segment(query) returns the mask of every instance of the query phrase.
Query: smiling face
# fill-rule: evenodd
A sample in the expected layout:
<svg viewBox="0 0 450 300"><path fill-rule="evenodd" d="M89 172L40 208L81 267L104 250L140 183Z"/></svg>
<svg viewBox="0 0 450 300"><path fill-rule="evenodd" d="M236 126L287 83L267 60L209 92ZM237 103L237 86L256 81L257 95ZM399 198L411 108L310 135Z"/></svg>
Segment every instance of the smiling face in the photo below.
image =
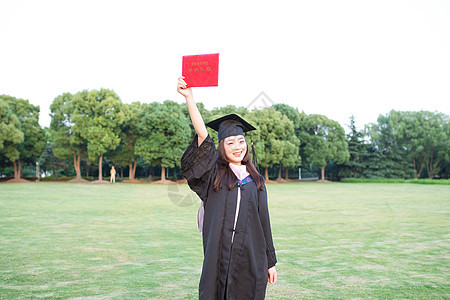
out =
<svg viewBox="0 0 450 300"><path fill-rule="evenodd" d="M224 139L224 148L226 157L229 162L234 164L237 165L241 165L241 163L247 151L247 143L243 135L238 135L236 136L231 136Z"/></svg>

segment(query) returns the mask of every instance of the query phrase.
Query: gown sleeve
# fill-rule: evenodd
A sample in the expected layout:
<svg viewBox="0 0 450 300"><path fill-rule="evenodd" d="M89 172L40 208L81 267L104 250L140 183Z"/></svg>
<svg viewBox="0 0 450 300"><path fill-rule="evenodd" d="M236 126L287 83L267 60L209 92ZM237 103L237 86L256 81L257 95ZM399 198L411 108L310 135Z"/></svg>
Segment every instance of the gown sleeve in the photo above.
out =
<svg viewBox="0 0 450 300"><path fill-rule="evenodd" d="M181 174L187 181L190 188L205 202L207 198L209 187L212 181L216 162L218 155L213 141L209 135L207 137L199 147L198 144L198 137L196 134L193 140L186 150L181 159Z"/></svg>
<svg viewBox="0 0 450 300"><path fill-rule="evenodd" d="M268 269L276 265L277 261L276 255L273 243L269 214L266 187L264 186L263 190L259 192L259 211L261 222L263 229L265 237L266 243L266 248L268 263Z"/></svg>

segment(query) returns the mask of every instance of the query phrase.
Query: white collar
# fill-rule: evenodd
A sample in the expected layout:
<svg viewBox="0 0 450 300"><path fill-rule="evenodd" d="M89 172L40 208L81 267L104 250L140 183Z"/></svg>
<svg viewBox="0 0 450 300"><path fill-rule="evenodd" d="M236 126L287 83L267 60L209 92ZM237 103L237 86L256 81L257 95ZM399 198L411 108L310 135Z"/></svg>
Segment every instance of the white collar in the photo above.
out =
<svg viewBox="0 0 450 300"><path fill-rule="evenodd" d="M239 180L245 179L246 177L250 175L247 170L246 165L241 164L240 166L229 163L229 165L231 169L238 179Z"/></svg>

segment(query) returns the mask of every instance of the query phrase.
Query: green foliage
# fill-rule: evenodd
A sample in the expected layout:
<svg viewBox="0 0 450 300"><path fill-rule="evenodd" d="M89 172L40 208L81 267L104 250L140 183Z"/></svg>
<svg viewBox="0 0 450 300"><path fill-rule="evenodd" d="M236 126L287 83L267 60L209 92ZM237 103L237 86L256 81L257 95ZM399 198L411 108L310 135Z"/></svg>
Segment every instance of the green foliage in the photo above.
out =
<svg viewBox="0 0 450 300"><path fill-rule="evenodd" d="M350 156L348 161L341 165L339 169L339 177L346 177L363 178L367 176L367 170L371 168L370 163L372 157L371 150L371 145L364 143L364 132L357 130L354 116L351 115L349 129L351 130L347 136L348 148Z"/></svg>
<svg viewBox="0 0 450 300"><path fill-rule="evenodd" d="M124 122L126 117L122 107L122 103L120 99L114 91L106 89L101 90L83 91L76 94L72 100L74 107L74 113L72 117L74 124L73 130L87 142L87 150L90 161L97 160L100 156L108 151L115 149L120 142L120 125Z"/></svg>
<svg viewBox="0 0 450 300"><path fill-rule="evenodd" d="M74 168L78 179L81 179L81 170L80 166L81 162L81 157L87 155L87 141L81 136L81 130L76 130L74 118L75 120L79 112L76 108L75 104L73 100L74 96L70 93L64 93L56 97L50 106L51 113L50 134L52 141L52 151L55 157L56 158L62 160L73 158Z"/></svg>
<svg viewBox="0 0 450 300"><path fill-rule="evenodd" d="M300 147L299 149L300 143L299 133L300 131L301 119L298 110L285 104L276 104L271 107L282 113L281 114L286 117L292 122L294 131L286 132L286 134L283 157L281 160L281 164L286 167L295 167L301 165Z"/></svg>
<svg viewBox="0 0 450 300"><path fill-rule="evenodd" d="M18 159L20 155L18 148L18 144L23 143L24 139L24 134L21 130L21 125L19 120L13 109L9 104L11 101L15 101L13 97L8 96L4 95L0 95L0 154L6 157L8 160L13 161Z"/></svg>
<svg viewBox="0 0 450 300"><path fill-rule="evenodd" d="M39 109L25 100L4 95L0 95L0 164L3 174L10 174L7 169L11 162L22 162L22 166L34 164L45 147L45 151L40 160L42 170L56 172L60 171L65 175L72 175L74 170L67 170L66 166L73 160L77 177L81 179L81 165L86 165L86 171L104 155L119 167L129 166L131 178L136 170L142 176L148 176L147 165L169 167L178 166L181 155L195 133L186 105L173 102L142 104L138 102L122 104L120 98L111 90L82 91L75 94L64 93L56 97L50 107L52 118L47 138L38 123ZM267 168L276 166L277 170L297 166L301 163L320 167L323 175L327 169L328 177L334 180L347 177L364 178L396 178L400 179L423 178L448 178L450 173L450 116L436 112L400 112L394 110L385 115L380 115L376 123L367 125L364 131L358 131L352 115L349 133L346 137L342 128L338 123L320 115L309 115L285 104L277 104L269 108L250 112L245 108L230 105L209 110L201 103L196 104L205 122L232 113L237 113L259 129L247 135L249 144L253 140L260 165ZM208 127L209 136L217 143L217 133ZM18 167L14 167L16 177ZM87 157L88 161L80 161Z"/></svg>
<svg viewBox="0 0 450 300"><path fill-rule="evenodd" d="M286 104L275 104L271 107L273 108L289 118L293 123L295 132L297 134L300 128L301 124L301 118L299 113L297 109Z"/></svg>
<svg viewBox="0 0 450 300"><path fill-rule="evenodd" d="M409 183L426 184L431 184L446 185L450 185L450 179L412 179L408 181Z"/></svg>
<svg viewBox="0 0 450 300"><path fill-rule="evenodd" d="M153 165L159 165L163 167L169 167L180 166L180 160L183 153L189 144L191 137L191 130L185 115L180 105L175 102L167 100L162 104L155 102L143 105L140 120L137 124L137 132L140 134L136 141L135 151L136 155L140 156L144 161Z"/></svg>
<svg viewBox="0 0 450 300"><path fill-rule="evenodd" d="M137 125L141 117L141 112L143 105L139 102L134 102L130 104L123 104L123 109L125 116L125 121L121 126L120 139L120 143L115 150L108 153L108 157L117 165L122 167L127 165L133 162L137 159L135 152L135 145L137 140L139 136L139 133Z"/></svg>
<svg viewBox="0 0 450 300"><path fill-rule="evenodd" d="M330 159L339 164L345 163L349 158L348 145L345 136L344 130L338 122L329 119L322 115L311 114L313 115L307 115L302 118L301 124L300 139L302 143L301 148L302 157L308 162L318 166L322 168L322 179L324 179L324 169Z"/></svg>
<svg viewBox="0 0 450 300"><path fill-rule="evenodd" d="M404 183L425 184L450 185L450 180L443 179L439 180L425 179L411 179L411 180L395 178L343 178L342 177L341 182L348 183Z"/></svg>
<svg viewBox="0 0 450 300"><path fill-rule="evenodd" d="M73 116L75 113L75 107L73 101L73 95L69 93L65 93L56 97L50 106L51 113L50 134L53 141L52 149L55 157L62 159L72 158L73 150L77 152L86 152L86 142L81 136L79 131L74 131L74 125Z"/></svg>
<svg viewBox="0 0 450 300"><path fill-rule="evenodd" d="M55 144L52 140L52 136L49 128L44 128L45 132L46 146L40 158L39 157L40 171L41 173L45 172L46 173L52 173L53 176L58 177L59 169L63 168L67 168L71 162L67 159L60 159L54 155Z"/></svg>
<svg viewBox="0 0 450 300"><path fill-rule="evenodd" d="M253 140L259 164L265 168L284 162L286 166L292 166L299 162L299 158L297 150L299 142L295 135L293 122L289 118L273 108L265 108L261 110L255 110L249 113L246 117L251 124L255 126L258 130L249 132L248 136L250 136Z"/></svg>
<svg viewBox="0 0 450 300"><path fill-rule="evenodd" d="M402 119L401 114L394 111L384 116L382 115L379 116L376 124L370 124L366 129L372 143L372 153L371 160L369 165L371 168L367 170L367 177L372 178L403 178L408 179L414 177L414 168L409 158L407 149L404 146L399 136L399 129L402 123Z"/></svg>
<svg viewBox="0 0 450 300"><path fill-rule="evenodd" d="M450 117L441 113L435 113L426 111L412 112L406 112L390 111L390 118L396 117L400 120L395 129L399 142L406 150L415 170L415 177L421 177L425 170L430 178L434 178L450 159Z"/></svg>
<svg viewBox="0 0 450 300"><path fill-rule="evenodd" d="M15 174L16 178L20 176L21 170L16 166L15 161L23 162L25 164L33 164L40 156L45 146L45 136L44 131L39 124L39 107L29 103L28 100L2 95L0 98L0 129L1 133L0 144L0 153L14 163L16 169Z"/></svg>

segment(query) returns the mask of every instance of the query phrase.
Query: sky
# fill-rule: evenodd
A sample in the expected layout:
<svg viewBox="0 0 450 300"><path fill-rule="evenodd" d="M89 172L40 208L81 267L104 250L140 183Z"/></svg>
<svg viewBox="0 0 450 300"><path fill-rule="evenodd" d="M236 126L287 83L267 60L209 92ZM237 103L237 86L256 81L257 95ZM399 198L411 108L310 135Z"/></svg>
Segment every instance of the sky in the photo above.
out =
<svg viewBox="0 0 450 300"><path fill-rule="evenodd" d="M225 105L248 106L264 92L266 103L285 103L309 114L321 114L337 121L346 129L352 114L359 128L376 121L379 114L386 115L391 109L406 111L428 110L450 114L450 1L422 0L326 1L146 1L82 0L50 1L0 0L0 93L29 100L32 104L40 106L40 124L48 127L50 123L50 103L61 93L104 88L114 89L124 103L173 100L183 104L184 98L176 92L177 79L181 74L182 55L220 53L219 87L193 88L195 101L204 103L208 109Z"/></svg>

